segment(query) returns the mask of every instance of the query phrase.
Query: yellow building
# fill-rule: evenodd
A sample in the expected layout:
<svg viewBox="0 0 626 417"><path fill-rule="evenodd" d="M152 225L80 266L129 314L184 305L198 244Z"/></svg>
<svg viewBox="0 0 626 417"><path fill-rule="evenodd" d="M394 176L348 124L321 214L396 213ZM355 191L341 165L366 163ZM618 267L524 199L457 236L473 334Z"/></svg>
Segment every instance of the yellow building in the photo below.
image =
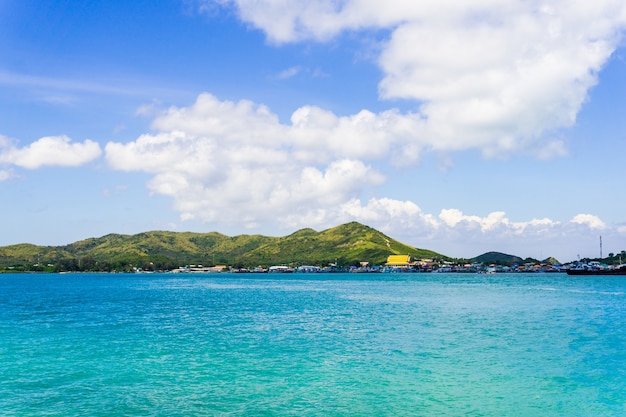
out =
<svg viewBox="0 0 626 417"><path fill-rule="evenodd" d="M410 255L389 255L387 261L385 265L389 267L398 268L409 268L414 265L414 263Z"/></svg>

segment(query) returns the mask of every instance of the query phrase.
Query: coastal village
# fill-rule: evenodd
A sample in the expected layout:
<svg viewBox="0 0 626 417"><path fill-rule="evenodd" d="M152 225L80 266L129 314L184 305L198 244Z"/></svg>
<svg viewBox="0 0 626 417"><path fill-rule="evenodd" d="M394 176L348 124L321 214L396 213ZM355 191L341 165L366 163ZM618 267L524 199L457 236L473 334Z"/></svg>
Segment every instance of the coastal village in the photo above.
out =
<svg viewBox="0 0 626 417"><path fill-rule="evenodd" d="M343 267L334 263L324 266L302 265L298 266L284 265L276 265L267 267L259 266L251 269L247 268L233 268L226 265L205 266L201 265L189 265L169 271L175 273L222 273L226 272L239 273L331 273L335 272L364 273L495 273L538 273L565 272L569 265L527 262L523 264L515 264L510 266L504 265L477 263L456 263L449 261L437 261L430 259L415 260L409 255L389 255L386 262L382 265L372 265L365 261L356 266ZM147 272L137 268L135 272Z"/></svg>
<svg viewBox="0 0 626 417"><path fill-rule="evenodd" d="M456 273L490 274L495 273L537 273L570 272L574 270L610 270L626 261L626 251L610 252L607 257L585 258L563 264L552 257L541 260L520 257L492 251L469 259L449 257L431 250L412 247L395 240L374 229L356 222L352 222L319 232L305 228L284 237L274 237L241 235L232 237L215 233L181 233L162 231L145 232L135 235L110 234L97 238L91 238L61 246L39 246L28 244L19 244L0 248L0 273L33 272L66 273L76 272L195 273Z"/></svg>

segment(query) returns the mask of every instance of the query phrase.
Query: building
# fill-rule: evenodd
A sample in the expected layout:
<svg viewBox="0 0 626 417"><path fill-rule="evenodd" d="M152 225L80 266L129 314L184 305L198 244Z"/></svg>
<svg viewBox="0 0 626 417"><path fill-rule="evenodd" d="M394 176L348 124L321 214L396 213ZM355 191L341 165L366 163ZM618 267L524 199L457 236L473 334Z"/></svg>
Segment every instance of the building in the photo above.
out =
<svg viewBox="0 0 626 417"><path fill-rule="evenodd" d="M385 267L389 268L402 269L409 269L413 267L416 263L412 259L410 255L389 255Z"/></svg>

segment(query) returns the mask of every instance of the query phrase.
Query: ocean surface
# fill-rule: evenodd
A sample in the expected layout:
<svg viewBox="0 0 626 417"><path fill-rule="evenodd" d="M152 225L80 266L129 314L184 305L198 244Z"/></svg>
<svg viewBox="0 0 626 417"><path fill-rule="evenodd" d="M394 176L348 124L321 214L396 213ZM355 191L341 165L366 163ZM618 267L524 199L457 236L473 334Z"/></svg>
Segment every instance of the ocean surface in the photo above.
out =
<svg viewBox="0 0 626 417"><path fill-rule="evenodd" d="M626 277L572 277L562 274L137 274L0 274L0 416L13 416L626 416Z"/></svg>

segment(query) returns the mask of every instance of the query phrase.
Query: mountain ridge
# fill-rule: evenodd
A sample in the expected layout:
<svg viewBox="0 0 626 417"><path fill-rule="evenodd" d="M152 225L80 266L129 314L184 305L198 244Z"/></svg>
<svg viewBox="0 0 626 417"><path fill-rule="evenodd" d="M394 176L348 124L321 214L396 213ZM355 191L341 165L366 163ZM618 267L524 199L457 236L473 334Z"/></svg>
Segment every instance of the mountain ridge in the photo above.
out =
<svg viewBox="0 0 626 417"><path fill-rule="evenodd" d="M337 262L343 265L352 265L364 261L374 265L384 263L390 254L405 254L417 259L430 258L448 258L431 250L416 248L398 241L375 229L357 222L351 222L320 231L309 228L300 229L286 236L278 237L264 236L260 234L229 236L216 232L199 233L192 232L149 231L131 235L111 233L100 237L94 237L59 246L40 246L29 244L20 244L0 247L0 267L22 267L31 270L35 267L44 270L51 268L59 271L72 270L128 270L133 267L161 269L171 269L186 264L216 265L221 264L237 267L278 264L300 265L304 264L321 265Z"/></svg>
<svg viewBox="0 0 626 417"><path fill-rule="evenodd" d="M515 264L523 264L527 262L550 264L554 265L561 263L553 257L550 257L543 260L539 260L531 258L524 259L518 256L506 254L501 252L494 251L490 251L483 254L470 259L471 261L486 264L494 264L511 266Z"/></svg>

